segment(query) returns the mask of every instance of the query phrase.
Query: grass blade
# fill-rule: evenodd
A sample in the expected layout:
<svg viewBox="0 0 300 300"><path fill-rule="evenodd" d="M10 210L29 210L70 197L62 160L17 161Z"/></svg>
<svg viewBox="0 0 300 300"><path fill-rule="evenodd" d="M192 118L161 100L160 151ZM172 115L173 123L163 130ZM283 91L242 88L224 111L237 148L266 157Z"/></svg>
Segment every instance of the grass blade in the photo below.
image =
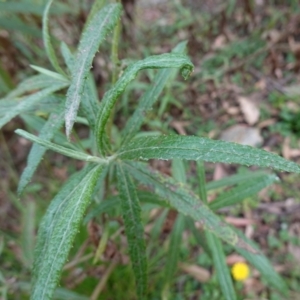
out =
<svg viewBox="0 0 300 300"><path fill-rule="evenodd" d="M96 52L98 51L99 46L109 32L112 30L121 14L121 8L120 4L110 4L105 7L95 15L82 35L76 58L74 67L72 71L72 77L70 86L67 93L66 107L65 112L66 134L69 137L76 118L82 95L85 81L91 67L92 61Z"/></svg>
<svg viewBox="0 0 300 300"><path fill-rule="evenodd" d="M146 249L143 234L144 236L144 231L141 220L140 213L141 215L141 210L138 198L136 192L135 187L126 169L124 169L122 165L118 165L117 167L118 185L121 201L122 214L123 216L125 226L125 230L128 242L129 250L137 287L137 291L138 299L143 299L147 289L147 270Z"/></svg>
<svg viewBox="0 0 300 300"><path fill-rule="evenodd" d="M291 172L300 173L300 166L277 155L263 150L247 146L220 140L212 140L205 138L190 136L169 135L171 136L162 136L133 139L129 144L122 147L117 156L122 159L141 159L145 160L152 159L170 159L177 158L189 160L198 160L214 162L231 163L235 163L249 166L254 165L262 167L270 167L276 170Z"/></svg>
<svg viewBox="0 0 300 300"><path fill-rule="evenodd" d="M253 180L247 181L228 191L223 193L213 201L209 205L212 210L216 210L224 207L233 205L238 203L242 201L246 198L256 194L264 188L270 185L279 180L277 176L272 174L264 175Z"/></svg>
<svg viewBox="0 0 300 300"><path fill-rule="evenodd" d="M226 263L224 250L220 241L218 238L209 232L206 232L205 236L212 254L214 265L218 279L222 292L222 293L226 300L233 300L237 299L235 291L233 285L230 273Z"/></svg>
<svg viewBox="0 0 300 300"><path fill-rule="evenodd" d="M124 164L135 179L141 183L147 185L159 195L169 201L169 204L179 212L190 217L196 221L200 222L204 227L204 229L209 230L226 242L234 245L238 244L242 247L252 250L248 245L241 241L229 226L225 223L221 221L219 217L210 210L208 206L203 203L200 199L182 184L176 181L171 178L161 174L158 172L151 170L140 163L124 162Z"/></svg>
<svg viewBox="0 0 300 300"><path fill-rule="evenodd" d="M50 8L54 0L49 0L46 5L43 15L43 41L47 56L52 65L55 70L65 78L68 76L65 73L59 65L58 60L53 47L51 43L51 39L49 31L49 27L48 20Z"/></svg>
<svg viewBox="0 0 300 300"><path fill-rule="evenodd" d="M108 163L108 160L99 158L99 157L92 156L82 152L77 151L58 145L42 139L23 130L19 129L18 129L14 132L29 140L49 149L69 157L89 162L104 163Z"/></svg>
<svg viewBox="0 0 300 300"><path fill-rule="evenodd" d="M151 109L151 108L157 100L171 76L175 73L173 69L163 69L158 72L154 79L152 84L147 90L139 101L138 105L130 119L127 122L122 134L123 138L122 144L128 143L132 138L139 130L142 124L144 117L144 113ZM172 52L173 53L179 53L183 54L186 48L186 42L182 42L176 46Z"/></svg>
<svg viewBox="0 0 300 300"><path fill-rule="evenodd" d="M186 79L193 70L193 66L189 59L186 55L180 54L170 53L160 55L152 56L145 59L132 64L126 69L120 79L116 83L113 88L106 92L101 102L97 118L96 135L98 147L99 152L103 155L105 154L105 147L107 139L105 132L105 127L108 120L111 112L118 98L124 91L127 85L136 77L138 72L143 69L152 69L175 68L180 68L182 75Z"/></svg>
<svg viewBox="0 0 300 300"><path fill-rule="evenodd" d="M40 300L51 299L59 279L62 268L67 259L69 251L76 235L84 213L90 201L97 181L105 172L105 168L102 164L91 169L87 174L82 173L78 176L59 193L53 201L48 210L44 218L40 228L39 237L42 241L38 241L36 254L36 258L34 272L34 277L31 300ZM75 180L78 185L73 185ZM83 178L82 174L86 175Z"/></svg>
<svg viewBox="0 0 300 300"><path fill-rule="evenodd" d="M223 296L228 300L233 300L237 299L235 291L233 285L232 279L228 268L226 262L224 250L221 241L216 236L207 231L205 233L205 239L209 248L209 252L208 252L211 256L213 260L214 267L215 267L218 279L222 292ZM204 203L208 205L207 197L206 184L205 171L203 161L197 161L197 173L199 180L199 194Z"/></svg>
<svg viewBox="0 0 300 300"><path fill-rule="evenodd" d="M47 149L44 147L37 144L33 144L31 149L27 158L27 165L22 173L18 186L18 194L22 193L24 189L30 181L37 167L41 161L43 156ZM64 120L63 106L61 105L57 108L57 112L53 112L49 117L47 121L41 130L39 134L39 138L46 141L50 141L54 136L55 134L63 124Z"/></svg>
<svg viewBox="0 0 300 300"><path fill-rule="evenodd" d="M183 230L184 230L184 224L185 218L182 214L178 214L170 236L170 242L168 248L167 259L166 257L165 272L164 278L165 282L164 293L167 297L169 291L170 285L171 284L172 284L174 280L174 276L177 270L179 255L181 246Z"/></svg>

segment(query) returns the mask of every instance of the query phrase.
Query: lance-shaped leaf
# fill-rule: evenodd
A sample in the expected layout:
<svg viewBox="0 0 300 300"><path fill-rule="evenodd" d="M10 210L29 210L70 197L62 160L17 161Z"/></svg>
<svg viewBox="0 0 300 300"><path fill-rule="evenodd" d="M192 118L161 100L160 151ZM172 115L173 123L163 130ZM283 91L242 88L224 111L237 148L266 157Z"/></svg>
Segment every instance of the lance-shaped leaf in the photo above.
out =
<svg viewBox="0 0 300 300"><path fill-rule="evenodd" d="M19 82L18 86L3 98L2 97L1 101L6 100L11 100L15 98L19 97L25 93L46 88L52 86L53 84L57 84L61 82L61 80L54 79L49 77L50 76L43 75L39 74L41 75L35 75L26 79L20 83Z"/></svg>
<svg viewBox="0 0 300 300"><path fill-rule="evenodd" d="M264 171L258 170L260 171L255 171L249 170L249 171L241 173L239 173L223 178L219 180L211 181L206 184L206 189L208 190L212 190L235 185L240 184L246 181L253 180L264 175L266 175L264 176L270 175Z"/></svg>
<svg viewBox="0 0 300 300"><path fill-rule="evenodd" d="M38 72L47 76L47 77L51 77L58 80L62 81L69 82L67 78L59 73L55 72L52 71L39 66L34 65L30 65L31 68Z"/></svg>
<svg viewBox="0 0 300 300"><path fill-rule="evenodd" d="M47 149L44 147L37 144L33 144L31 149L27 158L27 165L22 174L19 182L18 189L18 193L21 194L26 186L30 181L37 167L41 161L43 156ZM54 136L58 129L63 125L64 119L63 107L64 103L62 103L58 108L56 112L51 113L47 121L41 130L39 134L39 138L46 141L50 141Z"/></svg>
<svg viewBox="0 0 300 300"><path fill-rule="evenodd" d="M170 285L173 283L175 274L177 270L178 261L182 242L182 236L184 228L184 226L185 216L181 214L178 214L170 236L170 241L168 247L168 251L166 259L166 263L165 267L164 278L165 283L164 292L168 295Z"/></svg>
<svg viewBox="0 0 300 300"><path fill-rule="evenodd" d="M150 110L153 105L157 100L171 76L174 72L174 70L170 68L164 69L159 71L155 77L152 84L150 86L139 101L138 105L130 119L127 122L122 134L124 138L121 144L126 144L139 130L143 121L145 113ZM172 52L173 53L184 53L186 46L186 42L182 42L176 46Z"/></svg>
<svg viewBox="0 0 300 300"><path fill-rule="evenodd" d="M89 155L85 153L73 150L42 139L27 132L23 130L19 129L18 129L14 132L16 133L31 141L36 143L49 149L69 157L89 162L104 163L108 163L108 160L104 159L94 156Z"/></svg>
<svg viewBox="0 0 300 300"><path fill-rule="evenodd" d="M92 61L96 52L97 52L101 42L102 42L107 34L112 30L121 14L121 8L120 4L110 4L105 7L95 15L83 33L79 45L74 67L72 71L72 77L70 86L67 95L65 114L66 130L67 136L69 137L71 131L76 118L82 95L85 81L91 67Z"/></svg>
<svg viewBox="0 0 300 300"><path fill-rule="evenodd" d="M98 108L98 103L99 105L97 91L94 80L92 74L88 74L85 83L83 90L82 98L81 103L81 109L84 115L87 119L92 130L94 131L95 129L96 119ZM74 64L74 57L68 47L65 43L61 43L61 51L64 58L66 64L71 73L72 73L72 69Z"/></svg>
<svg viewBox="0 0 300 300"><path fill-rule="evenodd" d="M46 53L54 69L59 73L65 77L67 77L65 73L59 65L58 60L51 42L51 38L49 32L49 25L48 23L49 13L53 0L49 0L46 5L43 15L43 40Z"/></svg>
<svg viewBox="0 0 300 300"><path fill-rule="evenodd" d="M53 93L67 86L67 83L62 82L58 82L55 84L51 85L51 86L33 94L32 95L23 97L19 102L14 101L15 105L10 107L10 109L6 110L3 116L1 116L0 121L0 128L3 126L13 118L19 114L32 108L37 103L44 98ZM0 105L1 107L1 103L0 101Z"/></svg>
<svg viewBox="0 0 300 300"><path fill-rule="evenodd" d="M44 300L52 299L53 294L60 277L63 266L67 259L71 247L85 211L90 201L96 184L99 177L104 176L106 169L104 165L99 165L92 168L87 168L88 172L84 171L71 179L53 200L46 214L43 219L39 232L34 265L33 276L33 284L31 296L31 300Z"/></svg>
<svg viewBox="0 0 300 300"><path fill-rule="evenodd" d="M205 229L212 232L226 242L234 245L238 244L242 247L252 250L248 245L238 238L234 231L215 214L199 199L199 197L187 189L183 184L176 181L171 178L160 173L149 169L140 163L132 162L123 163L135 179L151 188L160 196L168 200L171 206L181 213L189 216L203 225Z"/></svg>
<svg viewBox="0 0 300 300"><path fill-rule="evenodd" d="M264 188L270 185L279 180L277 176L273 174L266 174L268 175L263 175L255 179L245 182L230 190L223 193L213 201L209 205L212 210L216 210L228 206L233 205L242 201L248 197L252 196L256 194Z"/></svg>
<svg viewBox="0 0 300 300"><path fill-rule="evenodd" d="M97 118L97 122L96 129L98 149L101 154L105 154L105 147L107 139L105 135L105 128L107 121L114 106L118 98L124 91L128 84L136 77L138 72L143 69L152 69L175 68L179 68L183 76L186 80L193 69L193 65L187 56L182 54L169 53L167 54L152 56L145 59L132 64L126 69L121 77L116 83L113 88L106 92L101 102Z"/></svg>
<svg viewBox="0 0 300 300"><path fill-rule="evenodd" d="M144 137L134 139L128 144L121 148L117 156L122 159L140 159L144 160L153 159L170 159L177 158L189 160L198 160L214 162L231 163L235 163L249 166L254 165L262 167L270 167L276 170L291 172L300 173L300 166L277 155L266 151L248 146L238 144L219 140L214 140L192 136L188 136L170 135L171 136Z"/></svg>
<svg viewBox="0 0 300 300"><path fill-rule="evenodd" d="M143 299L147 289L147 270L146 249L144 239L144 232L141 220L141 209L134 185L129 175L127 170L123 168L123 166L119 164L117 167L118 185L121 201L122 214L124 221L126 234L129 248L129 252L136 281L138 299Z"/></svg>

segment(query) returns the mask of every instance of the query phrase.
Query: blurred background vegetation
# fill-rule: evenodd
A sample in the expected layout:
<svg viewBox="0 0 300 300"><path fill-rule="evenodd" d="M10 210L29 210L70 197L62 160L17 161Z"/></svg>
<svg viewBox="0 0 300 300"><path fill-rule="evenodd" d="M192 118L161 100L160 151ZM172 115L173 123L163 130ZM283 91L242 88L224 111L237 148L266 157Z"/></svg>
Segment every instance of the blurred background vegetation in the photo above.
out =
<svg viewBox="0 0 300 300"><path fill-rule="evenodd" d="M173 132L228 140L261 147L295 161L300 162L300 112L299 105L300 87L299 83L300 57L300 7L298 1L254 0L177 0L169 1L123 0L124 9L120 45L120 70L133 60L170 51L181 41L188 40L188 53L195 66L195 71L187 83L180 79L170 82L156 107L147 117L144 129L169 133ZM0 299L29 299L30 273L37 227L51 199L74 170L82 168L82 164L57 154L47 153L33 180L20 200L15 192L31 145L27 140L13 134L15 129L24 128L32 132L39 128L44 116L41 111L28 112L2 127L0 136ZM56 299L135 299L134 281L128 261L122 225L116 208L83 224L63 274L61 285L56 294ZM257 242L289 286L292 299L300 299L300 219L300 186L297 174L277 174L282 181L263 191L257 196L247 198L239 206L221 211L226 221L244 231L247 236ZM45 4L43 0L0 1L0 98L12 90L20 81L35 73L30 64L51 68L42 43L41 18ZM185 232L179 251L180 264L172 285L170 299L201 299L218 300L222 298L210 257L202 250L189 232ZM143 208L143 219L146 225L146 234L151 236L151 244L147 245L150 278L149 299L161 299L165 260L176 213L145 204ZM93 1L89 0L62 1L56 0L51 11L50 23L55 47L58 53L60 41L64 41L71 49L75 49ZM137 100L154 77L155 71L150 70L139 75L137 80L128 87L116 109L114 138L118 139L117 129L122 127L135 108ZM235 283L241 299L282 299L281 295L266 285L257 271L253 270L247 281ZM110 85L112 72L111 53L111 36L94 60L93 73L100 99ZM207 163L208 180L217 180L236 173L243 173L245 168ZM89 147L88 127L76 125L76 131L84 149ZM168 175L173 172L169 162L153 161L152 166ZM228 267L242 259L230 248L225 246ZM196 187L195 167L192 163L185 163L188 180ZM93 259L99 242L104 240L105 248L99 260ZM208 195L211 201L218 195L215 191ZM110 220L109 228L104 226L106 218ZM97 1L103 6L107 1Z"/></svg>

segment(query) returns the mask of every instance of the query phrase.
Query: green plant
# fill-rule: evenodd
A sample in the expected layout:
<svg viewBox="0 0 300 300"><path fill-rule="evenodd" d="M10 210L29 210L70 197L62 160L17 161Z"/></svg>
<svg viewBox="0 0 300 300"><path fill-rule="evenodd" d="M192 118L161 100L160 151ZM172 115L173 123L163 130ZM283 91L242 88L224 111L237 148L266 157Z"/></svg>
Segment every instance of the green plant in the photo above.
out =
<svg viewBox="0 0 300 300"><path fill-rule="evenodd" d="M179 211L170 236L169 253L166 261L162 292L163 299L168 298L179 258L179 251L183 230L187 228L193 233L197 241L212 258L224 299L238 299L226 264L222 242L228 243L260 271L268 283L286 295L287 291L285 283L273 269L269 261L250 240L222 220L215 210L238 203L247 197L256 193L277 180L276 175L259 172L239 174L216 182L206 183L203 161L213 162L234 163L250 166L270 167L276 170L300 173L300 166L269 152L237 144L192 136L166 135L142 135L138 137L145 113L151 108L158 98L174 69L179 69L186 80L193 69L193 65L184 53L185 43L181 43L170 53L151 56L128 66L108 91L99 104L90 70L92 60L105 36L117 25L121 12L121 5L111 4L98 11L94 9L82 35L77 52L74 56L65 44L61 44L61 51L68 69L61 68L51 43L48 26L48 13L53 0L47 2L43 18L43 35L46 52L55 72L39 67L33 68L42 74L28 78L0 102L0 127L18 115L26 120L26 112L38 109L48 114L48 119L44 121L38 137L18 128L15 132L34 143L28 158L28 163L22 175L17 192L22 193L30 181L46 150L53 150L66 156L87 162L85 167L70 178L53 199L40 225L34 256L31 299L51 299L59 280L63 268L85 212L94 198L102 201L94 207L85 218L86 222L96 216L120 206L135 280L138 299L146 298L147 291L147 259L143 225L141 218L141 201ZM124 129L113 138L111 121L116 102L127 86L136 77L138 72L144 69L160 69L154 79L152 84L141 98L136 109L127 122ZM91 132L90 152L85 151L80 142L70 143L72 134L77 135L73 128L75 122L87 124ZM150 168L144 163L137 161L151 159L173 160L173 177L167 176ZM199 193L193 193L187 182L184 160L197 160L197 168ZM234 186L221 194L212 203L208 203L206 194L209 189L221 189L227 186ZM139 191L137 183L153 191L156 197L144 191ZM120 194L114 198L108 198L115 187L114 181ZM199 222L205 230L204 234L196 228L195 221ZM65 121L66 127L66 137L61 134L60 129ZM66 96L56 94L67 87ZM99 194L100 189L105 196L102 200ZM116 54L116 39L113 52ZM117 58L114 54L115 66ZM53 110L53 102L57 106Z"/></svg>

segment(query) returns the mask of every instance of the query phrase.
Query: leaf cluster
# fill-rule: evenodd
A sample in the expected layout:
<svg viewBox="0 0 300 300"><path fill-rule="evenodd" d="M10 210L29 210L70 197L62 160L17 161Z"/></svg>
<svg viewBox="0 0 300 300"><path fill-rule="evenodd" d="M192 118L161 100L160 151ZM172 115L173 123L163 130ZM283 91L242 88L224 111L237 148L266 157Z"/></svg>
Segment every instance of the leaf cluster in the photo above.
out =
<svg viewBox="0 0 300 300"><path fill-rule="evenodd" d="M104 186L103 182L108 182L111 174L116 179L119 195L112 199L104 200L87 215L85 221L110 210L115 206L120 206L128 243L128 248L136 283L138 299L146 298L147 291L147 261L145 237L141 214L141 200L148 201L143 192L138 191L138 186L146 187L158 196L154 203L167 209L174 209L179 213L170 237L169 252L165 272L164 294L167 295L176 270L179 257L178 252L184 229L188 229L194 234L197 240L213 259L222 291L226 299L236 299L234 287L226 264L222 242L228 243L258 269L269 283L284 293L286 289L285 283L273 269L270 263L253 242L249 241L242 233L236 231L217 214L217 210L240 202L278 180L274 174L255 172L228 178L222 181L206 184L203 161L239 164L249 166L269 167L275 170L300 173L300 167L296 164L270 152L237 144L193 136L161 135L150 137L135 137L140 130L145 115L158 99L163 89L176 70L180 71L185 80L193 72L193 65L188 57L184 54L186 43L181 43L170 53L152 56L130 64L99 102L90 70L93 58L106 37L116 26L121 14L121 4L110 4L99 10L93 10L93 15L83 31L77 51L73 55L65 44L60 45L67 69L60 66L51 42L48 24L48 16L53 0L49 0L43 15L43 34L46 51L54 71L38 67L34 67L40 74L27 79L0 101L0 128L18 114L22 116L46 100L56 100L60 103L55 110L50 112L37 137L19 128L16 133L33 142L26 167L19 183L20 194L30 181L46 150L52 150L72 158L87 162L84 169L74 174L61 189L52 201L40 225L37 242L34 261L31 300L51 299L59 280L65 262L85 213L99 187ZM143 69L158 69L157 73L152 83L141 98L135 111L120 134L121 138L121 146L115 145L111 140L108 123L113 114L117 101L128 85ZM93 142L96 146L92 154L85 152L69 142L75 122L83 122L90 127ZM199 193L193 192L187 182L183 160L197 161L199 181ZM139 160L146 161L150 159L173 160L174 171L172 178L150 168ZM225 186L234 186L219 196L212 203L208 203L206 194L209 189L217 189ZM64 123L66 128L66 137L61 144L51 141L58 135ZM68 88L65 98L54 93ZM204 235L194 226L197 221L205 231ZM83 117L79 118L79 110Z"/></svg>

